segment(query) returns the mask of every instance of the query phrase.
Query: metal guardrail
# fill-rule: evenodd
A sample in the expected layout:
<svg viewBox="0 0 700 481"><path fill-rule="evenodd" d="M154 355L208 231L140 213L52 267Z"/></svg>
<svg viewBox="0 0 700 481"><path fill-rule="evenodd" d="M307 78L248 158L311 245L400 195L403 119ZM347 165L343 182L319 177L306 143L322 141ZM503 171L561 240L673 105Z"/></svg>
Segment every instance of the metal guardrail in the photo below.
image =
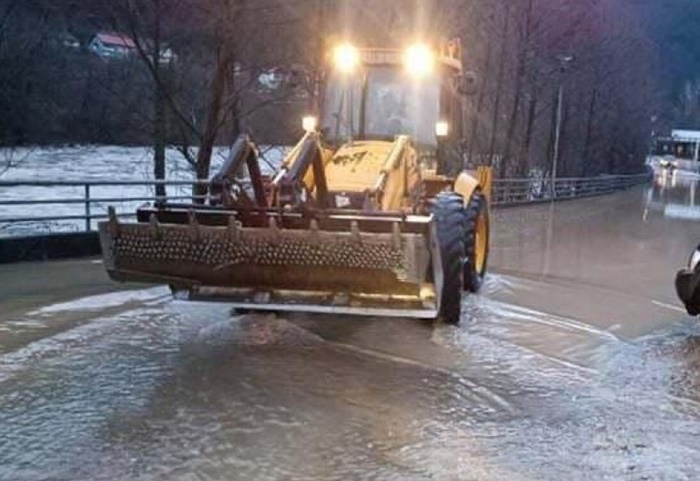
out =
<svg viewBox="0 0 700 481"><path fill-rule="evenodd" d="M155 195L155 188L158 184L171 188L166 200L191 202L203 198L191 195L192 185L201 184L209 185L209 181L133 181L127 180L105 181L101 180L59 181L35 181L14 180L0 182L0 237L11 237L15 235L24 235L82 231L87 232L94 230L97 221L108 219L108 206L115 206L119 217L126 218L135 217L135 209L143 203L164 200Z"/></svg>
<svg viewBox="0 0 700 481"><path fill-rule="evenodd" d="M652 179L650 173L631 175L608 175L596 177L578 178L561 178L556 180L553 186L550 179L494 179L493 186L492 205L505 205L522 204L554 200L560 200L580 198L607 194L626 189L630 187L648 182Z"/></svg>
<svg viewBox="0 0 700 481"><path fill-rule="evenodd" d="M30 233L42 234L60 232L92 231L96 226L94 222L108 218L107 208L111 205L117 207L117 216L125 218L134 217L135 209L139 204L164 200L155 196L155 185L164 185L177 191L174 195L167 195L167 201L192 201L196 198L186 193L195 184L209 182L199 181L16 181L0 181L0 236L5 237ZM498 179L493 181L492 204L496 206L524 204L559 199L568 199L607 194L647 182L650 178L648 174L632 175L604 176L592 178L563 178L556 181L553 189L549 179ZM8 196L8 189L18 189L17 194ZM101 188L106 192L101 195L95 195ZM71 192L68 196L64 193L67 188ZM47 213L46 208L51 208L52 213Z"/></svg>

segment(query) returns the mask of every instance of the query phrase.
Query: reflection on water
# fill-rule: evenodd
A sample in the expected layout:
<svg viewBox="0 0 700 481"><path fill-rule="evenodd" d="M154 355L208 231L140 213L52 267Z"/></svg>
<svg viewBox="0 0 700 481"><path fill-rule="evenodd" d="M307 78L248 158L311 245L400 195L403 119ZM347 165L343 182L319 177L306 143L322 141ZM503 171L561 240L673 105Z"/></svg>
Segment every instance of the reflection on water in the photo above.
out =
<svg viewBox="0 0 700 481"><path fill-rule="evenodd" d="M578 319L605 329L615 330L624 337L636 337L676 321L685 312L675 293L674 282L676 271L687 262L688 255L700 241L700 194L697 189L699 176L678 171L657 176L653 184L613 195L584 200L498 210L494 214L490 267L493 272L514 276L522 281L519 289L493 295L499 300Z"/></svg>
<svg viewBox="0 0 700 481"><path fill-rule="evenodd" d="M232 316L227 305L173 302L164 288L91 297L0 318L0 480L280 480L483 480L700 479L700 340L700 324L683 315L672 288L673 274L699 240L698 223L665 214L667 205L694 206L694 182L676 175L643 188L601 198L495 211L491 272L481 295L466 298L460 328L408 320L296 314L280 317L265 315Z"/></svg>
<svg viewBox="0 0 700 481"><path fill-rule="evenodd" d="M699 190L700 175L690 172L675 170L671 171L663 170L658 172L651 187L647 191L646 203L644 213L644 217L647 221L650 213L662 213L665 217L688 220L700 220L700 195Z"/></svg>
<svg viewBox="0 0 700 481"><path fill-rule="evenodd" d="M147 480L284 479L480 480L499 479L624 479L631 471L643 479L694 479L699 473L697 464L698 391L691 379L698 369L697 326L686 326L682 335L644 338L635 343L620 340L617 336L579 321L472 296L465 303L465 324L458 329L411 321L299 315L286 318L266 315L231 317L225 305L186 304L144 295L127 294L132 301L120 312L92 310L93 320L0 356L0 479L24 480L137 479ZM37 322L51 323L72 315L69 303L26 316ZM518 281L493 278L486 290L519 289ZM98 304L100 297L76 302L76 313Z"/></svg>

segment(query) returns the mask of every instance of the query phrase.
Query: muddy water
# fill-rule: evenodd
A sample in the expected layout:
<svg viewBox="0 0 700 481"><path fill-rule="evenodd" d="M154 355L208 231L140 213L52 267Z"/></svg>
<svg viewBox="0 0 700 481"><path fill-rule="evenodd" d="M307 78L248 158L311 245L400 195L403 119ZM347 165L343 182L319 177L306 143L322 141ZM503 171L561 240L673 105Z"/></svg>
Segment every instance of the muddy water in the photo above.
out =
<svg viewBox="0 0 700 481"><path fill-rule="evenodd" d="M404 320L295 315L278 317L262 315L231 316L225 305L188 304L171 300L163 288L107 294L36 307L0 320L0 480L88 480L99 479L186 480L251 479L386 480L699 479L700 467L700 326L679 311L667 279L700 238L699 225L663 206L688 204L688 191L651 191L636 190L604 199L499 211L492 254L493 272L482 295L465 299L463 326L455 328Z"/></svg>
<svg viewBox="0 0 700 481"><path fill-rule="evenodd" d="M493 294L496 298L582 320L605 329L615 330L625 337L635 337L666 325L684 312L676 299L673 283L677 269L686 265L690 253L700 242L700 184L697 175L675 172L657 177L652 187L645 189L641 188L611 196L572 202L496 211L494 225L496 233L491 250L491 267L504 276L500 292ZM517 289L511 289L509 281L517 280Z"/></svg>

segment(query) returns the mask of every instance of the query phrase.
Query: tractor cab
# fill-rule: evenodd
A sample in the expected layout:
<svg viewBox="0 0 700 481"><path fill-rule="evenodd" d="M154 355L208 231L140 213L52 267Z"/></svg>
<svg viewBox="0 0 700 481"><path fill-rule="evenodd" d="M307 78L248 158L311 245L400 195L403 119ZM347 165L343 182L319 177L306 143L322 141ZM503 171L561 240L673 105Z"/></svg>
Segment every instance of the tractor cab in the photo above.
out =
<svg viewBox="0 0 700 481"><path fill-rule="evenodd" d="M341 44L333 50L332 63L324 79L324 94L320 106L321 116L319 125L324 141L333 146L347 145L356 142L393 142L399 136L407 136L412 139L422 165L440 172L454 175L463 169L460 151L461 141L464 137L463 112L464 96L471 92L474 77L463 74L460 43L455 39L436 49L424 44L415 44L404 50L392 49L358 49L349 44Z"/></svg>

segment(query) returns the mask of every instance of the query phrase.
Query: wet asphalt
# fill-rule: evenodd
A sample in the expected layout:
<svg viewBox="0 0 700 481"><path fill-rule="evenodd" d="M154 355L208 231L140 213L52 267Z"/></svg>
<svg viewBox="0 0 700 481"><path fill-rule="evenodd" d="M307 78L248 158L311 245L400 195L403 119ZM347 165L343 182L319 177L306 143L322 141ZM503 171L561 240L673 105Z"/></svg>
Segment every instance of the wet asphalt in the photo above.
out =
<svg viewBox="0 0 700 481"><path fill-rule="evenodd" d="M312 315L232 315L226 305L175 302L162 287L123 290L106 279L98 262L85 261L0 267L0 480L431 480L700 480L700 325L682 311L673 291L673 277L700 240L700 196L697 177L679 173L659 176L651 186L600 198L495 210L489 274L483 293L465 298L462 325L457 328L408 320Z"/></svg>

